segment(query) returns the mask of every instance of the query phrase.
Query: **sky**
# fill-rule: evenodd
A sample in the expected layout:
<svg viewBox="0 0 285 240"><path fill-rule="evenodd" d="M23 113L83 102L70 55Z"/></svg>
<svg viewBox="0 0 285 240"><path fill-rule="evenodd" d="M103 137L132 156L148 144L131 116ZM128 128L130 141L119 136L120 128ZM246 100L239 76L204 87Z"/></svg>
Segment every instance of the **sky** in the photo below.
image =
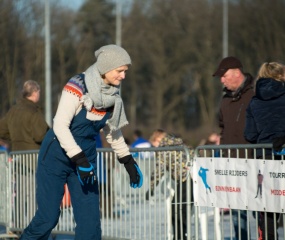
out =
<svg viewBox="0 0 285 240"><path fill-rule="evenodd" d="M76 10L76 9L81 8L79 7L83 4L84 0L60 0L58 1L62 3L60 4L67 5L68 5L72 8Z"/></svg>
<svg viewBox="0 0 285 240"><path fill-rule="evenodd" d="M80 7L84 2L86 0L51 0L53 1L57 1L64 5L68 5L72 8L76 10L80 8ZM121 1L125 3L123 4L129 4L133 1L131 0L125 0ZM117 0L113 0L114 2Z"/></svg>

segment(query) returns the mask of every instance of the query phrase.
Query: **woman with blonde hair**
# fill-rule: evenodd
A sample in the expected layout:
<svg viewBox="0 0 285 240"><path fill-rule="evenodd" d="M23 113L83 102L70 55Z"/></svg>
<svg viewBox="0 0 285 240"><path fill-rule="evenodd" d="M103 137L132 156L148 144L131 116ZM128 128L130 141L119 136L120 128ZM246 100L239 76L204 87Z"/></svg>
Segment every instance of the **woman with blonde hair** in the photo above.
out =
<svg viewBox="0 0 285 240"><path fill-rule="evenodd" d="M64 194L64 188L67 184L71 199L76 226L74 239L95 240L101 240L100 199L98 186L97 165L97 148L96 139L102 128L109 144L118 158L118 162L123 164L130 178L130 188L140 188L144 182L142 172L130 153L121 130L128 122L124 109L124 105L119 92L120 85L125 78L132 61L126 50L119 46L111 44L103 46L95 51L96 61L84 72L77 74L69 79L63 89L56 114L53 120L53 128L48 131L44 139L39 152L37 172L36 176L37 184L37 210L31 222L25 229L20 240L48 240L52 230L57 225L60 214L60 207Z"/></svg>
<svg viewBox="0 0 285 240"><path fill-rule="evenodd" d="M247 109L246 116L246 125L244 135L247 140L252 143L273 143L277 139L285 136L285 127L284 123L285 119L285 69L283 64L276 62L267 62L262 64L258 72L255 89L255 95L252 99ZM268 212L265 216L263 212L260 213L260 228L262 233L262 239L274 239L275 234L277 234L277 227L274 223L274 213ZM261 158L272 159L272 149L265 149L265 157L262 153L262 149L257 150L257 158ZM280 159L280 156L275 155L274 159ZM278 219L280 213L276 213L276 218ZM267 226L267 238L266 237L266 232L265 230ZM266 215L268 219L264 219Z"/></svg>
<svg viewBox="0 0 285 240"><path fill-rule="evenodd" d="M167 134L164 130L160 129L156 129L152 134L149 139L149 141L153 147L158 147L160 143L160 142Z"/></svg>
<svg viewBox="0 0 285 240"><path fill-rule="evenodd" d="M262 64L258 72L255 87L255 95L252 99L247 109L246 124L244 135L247 140L252 143L272 143L275 138L285 136L285 127L284 123L285 117L285 68L283 64L276 62L267 62ZM267 151L266 155L271 155L271 151ZM257 157L261 157L261 152L260 152Z"/></svg>
<svg viewBox="0 0 285 240"><path fill-rule="evenodd" d="M266 62L262 64L259 70L257 77L257 79L267 78L271 78L277 81L285 81L284 74L285 69L283 64L276 62Z"/></svg>

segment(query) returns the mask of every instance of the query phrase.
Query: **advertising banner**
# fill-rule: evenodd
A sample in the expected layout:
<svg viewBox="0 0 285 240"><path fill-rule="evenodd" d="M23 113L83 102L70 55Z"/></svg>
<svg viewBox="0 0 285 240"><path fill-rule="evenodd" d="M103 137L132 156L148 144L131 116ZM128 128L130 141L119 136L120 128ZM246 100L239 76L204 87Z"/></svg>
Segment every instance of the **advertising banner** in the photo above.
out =
<svg viewBox="0 0 285 240"><path fill-rule="evenodd" d="M194 160L193 170L194 192L194 197L195 205L199 206L203 206L238 209L257 211L278 212L284 212L285 204L285 166L284 161L272 160L243 159L239 158L209 158L199 157Z"/></svg>

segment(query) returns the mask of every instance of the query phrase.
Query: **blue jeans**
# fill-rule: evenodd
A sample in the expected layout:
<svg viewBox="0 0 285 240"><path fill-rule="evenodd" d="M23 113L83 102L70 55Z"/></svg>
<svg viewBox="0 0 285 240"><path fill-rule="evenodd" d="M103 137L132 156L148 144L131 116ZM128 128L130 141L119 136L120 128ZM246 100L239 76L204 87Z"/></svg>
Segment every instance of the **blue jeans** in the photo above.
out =
<svg viewBox="0 0 285 240"><path fill-rule="evenodd" d="M232 214L233 222L235 233L235 239L237 240L241 239L242 240L249 240L247 236L247 210L240 210L232 209ZM241 236L239 236L239 228L240 230ZM240 213L240 222L239 219L239 211Z"/></svg>

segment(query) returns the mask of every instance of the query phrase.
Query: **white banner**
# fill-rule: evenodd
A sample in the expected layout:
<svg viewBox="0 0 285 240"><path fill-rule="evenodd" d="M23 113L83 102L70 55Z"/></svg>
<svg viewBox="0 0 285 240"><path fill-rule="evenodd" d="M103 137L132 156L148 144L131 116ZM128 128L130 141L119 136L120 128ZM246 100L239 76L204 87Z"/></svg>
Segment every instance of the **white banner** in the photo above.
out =
<svg viewBox="0 0 285 240"><path fill-rule="evenodd" d="M195 205L200 206L204 206L224 208L240 209L256 211L279 212L284 212L285 206L285 165L284 161L278 160L263 160L251 159L229 158L204 158L195 158L193 169L194 193L194 197Z"/></svg>

